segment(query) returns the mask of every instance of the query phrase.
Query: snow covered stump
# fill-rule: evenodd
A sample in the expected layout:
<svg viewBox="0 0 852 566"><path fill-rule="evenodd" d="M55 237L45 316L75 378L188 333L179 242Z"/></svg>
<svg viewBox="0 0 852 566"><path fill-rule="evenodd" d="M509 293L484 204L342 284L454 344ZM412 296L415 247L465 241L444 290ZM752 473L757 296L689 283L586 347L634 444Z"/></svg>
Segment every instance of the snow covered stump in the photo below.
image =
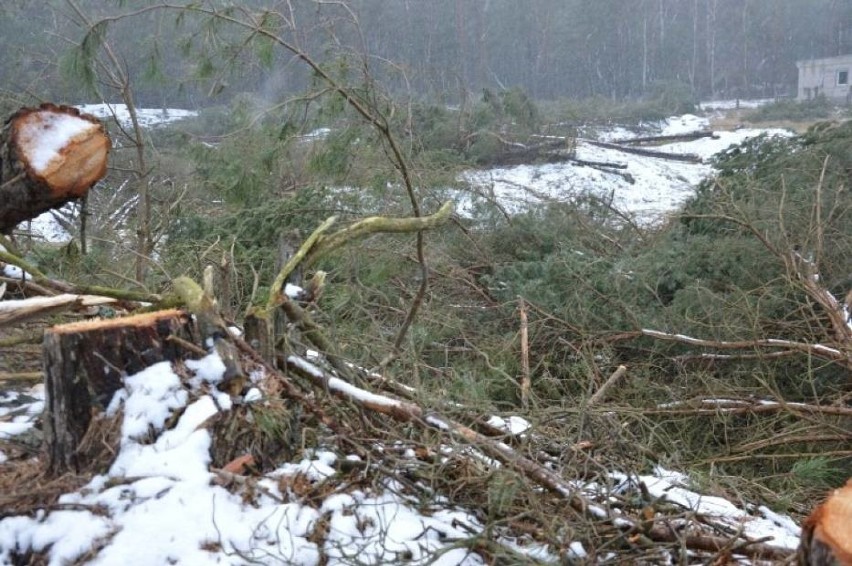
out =
<svg viewBox="0 0 852 566"><path fill-rule="evenodd" d="M9 233L20 222L33 218L50 209L59 207L71 200L85 196L91 186L106 174L110 141L99 120L72 107L46 103L37 108L23 108L11 116L0 131L0 233Z"/></svg>
<svg viewBox="0 0 852 566"><path fill-rule="evenodd" d="M51 473L58 474L68 471L76 472L80 466L77 450L95 413L108 405L114 393L124 386L124 378L160 361L182 359L188 355L175 341L167 340L172 334L185 339L191 337L191 324L188 314L178 310L167 310L114 319L86 321L54 326L45 332L43 347L45 374L45 401L44 434L48 457L48 468Z"/></svg>

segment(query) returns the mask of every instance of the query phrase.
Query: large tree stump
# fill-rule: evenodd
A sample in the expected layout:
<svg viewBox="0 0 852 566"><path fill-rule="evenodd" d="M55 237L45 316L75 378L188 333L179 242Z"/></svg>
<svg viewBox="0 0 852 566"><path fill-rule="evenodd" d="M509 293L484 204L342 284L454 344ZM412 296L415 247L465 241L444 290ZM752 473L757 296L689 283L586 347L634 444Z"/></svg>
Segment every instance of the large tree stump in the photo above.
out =
<svg viewBox="0 0 852 566"><path fill-rule="evenodd" d="M99 120L70 106L59 106L47 103L37 108L23 108L10 117L0 131L0 233L9 233L20 222L31 219L52 208L57 208L74 199L85 196L91 186L105 175L110 141Z"/></svg>
<svg viewBox="0 0 852 566"><path fill-rule="evenodd" d="M166 310L115 319L86 321L54 326L45 332L43 347L46 399L44 430L50 471L55 474L79 470L77 447L88 429L93 413L106 407L116 391L122 387L124 376L136 373L158 361L179 359L188 354L176 343L167 339L172 335L191 339L192 327L188 314L178 310Z"/></svg>
<svg viewBox="0 0 852 566"><path fill-rule="evenodd" d="M798 556L798 563L805 566L827 566L852 564L852 479L848 479L846 485L833 491L826 500L815 509L802 525L802 533Z"/></svg>

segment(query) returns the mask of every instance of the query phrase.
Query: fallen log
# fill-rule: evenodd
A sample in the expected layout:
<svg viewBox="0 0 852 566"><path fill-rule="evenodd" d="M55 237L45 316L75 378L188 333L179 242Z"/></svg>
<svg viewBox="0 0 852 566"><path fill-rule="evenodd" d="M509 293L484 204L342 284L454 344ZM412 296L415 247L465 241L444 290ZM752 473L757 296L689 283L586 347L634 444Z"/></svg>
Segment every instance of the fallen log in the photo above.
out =
<svg viewBox="0 0 852 566"><path fill-rule="evenodd" d="M101 123L95 117L80 113L76 108L46 103L37 108L23 108L11 116L0 130L0 233L9 234L19 222L31 219L48 210L59 207L72 200L85 196L91 186L105 175L110 141Z"/></svg>
<svg viewBox="0 0 852 566"><path fill-rule="evenodd" d="M694 154L678 154L651 150L626 146L615 143L604 142L593 140L582 140L591 145L604 148L643 156L691 163L701 163L703 159L699 156Z"/></svg>
<svg viewBox="0 0 852 566"><path fill-rule="evenodd" d="M93 412L106 407L116 391L122 387L124 376L136 373L157 362L185 358L187 354L176 341L167 340L168 336L190 337L192 333L189 315L179 310L166 310L115 319L84 321L55 326L44 332L43 353L45 373L45 416L44 429L49 471L54 474L77 470L82 463L78 461L77 449L91 422Z"/></svg>
<svg viewBox="0 0 852 566"><path fill-rule="evenodd" d="M565 160L573 146L572 140L565 138L546 139L546 141L533 144L528 144L507 140L493 133L500 143L503 149L488 158L480 160L479 165L498 166L507 166L523 164L534 162L545 163L560 162Z"/></svg>
<svg viewBox="0 0 852 566"><path fill-rule="evenodd" d="M19 300L8 300L0 302L0 326L16 323L35 318L55 314L74 307L83 307L96 306L115 303L115 299L104 297L88 295L63 294L49 297L36 297Z"/></svg>
<svg viewBox="0 0 852 566"><path fill-rule="evenodd" d="M573 157L567 157L566 159L578 165L596 168L603 170L612 169L619 169L623 170L628 168L628 164L617 162L606 162L586 160Z"/></svg>
<svg viewBox="0 0 852 566"><path fill-rule="evenodd" d="M632 145L630 144L661 143L667 143L688 141L692 141L708 137L716 139L720 137L710 130L701 130L680 134L667 135L647 136L614 140L610 140L610 143Z"/></svg>

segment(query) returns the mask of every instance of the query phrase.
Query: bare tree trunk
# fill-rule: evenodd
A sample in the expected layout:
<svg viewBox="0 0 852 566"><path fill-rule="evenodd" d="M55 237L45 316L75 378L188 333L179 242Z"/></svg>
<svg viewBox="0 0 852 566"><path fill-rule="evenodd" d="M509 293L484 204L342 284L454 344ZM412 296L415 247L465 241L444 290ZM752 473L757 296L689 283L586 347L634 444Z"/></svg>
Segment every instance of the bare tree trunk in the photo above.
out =
<svg viewBox="0 0 852 566"><path fill-rule="evenodd" d="M696 92L696 76L698 52L698 0L693 0L693 43L692 56L689 74L691 89L694 95Z"/></svg>
<svg viewBox="0 0 852 566"><path fill-rule="evenodd" d="M711 96L715 98L716 90L715 49L716 43L716 14L717 0L706 0L706 26L707 58L709 81L709 91Z"/></svg>
<svg viewBox="0 0 852 566"><path fill-rule="evenodd" d="M642 51L642 91L645 92L647 86L648 68L648 40L647 36L648 28L648 24L647 17L643 17Z"/></svg>
<svg viewBox="0 0 852 566"><path fill-rule="evenodd" d="M455 24L458 47L458 66L461 78L467 90L469 87L469 83L467 55L467 34L464 10L465 0L456 0L455 5Z"/></svg>
<svg viewBox="0 0 852 566"><path fill-rule="evenodd" d="M122 87L122 96L131 118L133 139L136 152L136 164L134 173L137 183L139 199L137 206L137 246L135 274L136 281L141 284L145 278L148 260L152 252L151 245L152 240L151 233L151 199L149 187L147 181L147 169L145 157L143 134L138 119L134 97L129 85L129 78L124 74L125 83Z"/></svg>
<svg viewBox="0 0 852 566"><path fill-rule="evenodd" d="M742 61L742 92L740 93L740 97L746 96L750 89L749 64L749 51L748 44L749 40L748 29L748 16L749 0L743 0L742 17L742 36L741 34L743 60Z"/></svg>

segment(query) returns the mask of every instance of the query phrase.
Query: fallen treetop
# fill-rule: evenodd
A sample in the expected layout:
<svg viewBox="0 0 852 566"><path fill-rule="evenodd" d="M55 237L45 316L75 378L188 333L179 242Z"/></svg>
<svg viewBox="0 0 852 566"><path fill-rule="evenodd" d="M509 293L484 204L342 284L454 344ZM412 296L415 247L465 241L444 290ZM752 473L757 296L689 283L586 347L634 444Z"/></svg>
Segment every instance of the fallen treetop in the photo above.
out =
<svg viewBox="0 0 852 566"><path fill-rule="evenodd" d="M23 108L11 116L0 131L0 233L8 233L20 222L34 218L43 212L63 205L71 200L85 196L91 186L106 174L110 141L101 123L95 117L80 113L76 108L46 103L36 108Z"/></svg>

